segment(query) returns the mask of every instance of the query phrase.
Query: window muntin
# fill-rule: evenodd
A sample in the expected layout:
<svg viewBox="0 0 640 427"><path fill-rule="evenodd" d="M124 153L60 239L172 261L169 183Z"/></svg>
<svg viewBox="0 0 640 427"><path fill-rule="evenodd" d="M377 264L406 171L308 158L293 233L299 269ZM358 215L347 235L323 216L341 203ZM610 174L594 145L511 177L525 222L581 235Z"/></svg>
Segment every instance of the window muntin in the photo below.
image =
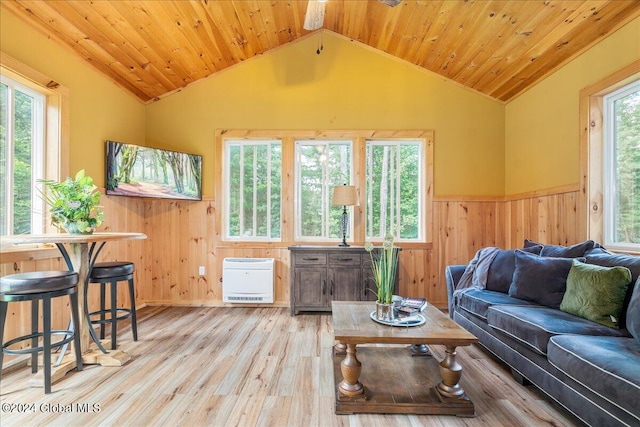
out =
<svg viewBox="0 0 640 427"><path fill-rule="evenodd" d="M604 240L605 248L640 251L640 81L635 81L603 97L604 157L603 196Z"/></svg>
<svg viewBox="0 0 640 427"><path fill-rule="evenodd" d="M281 187L282 145L280 140L229 140L225 141L226 185L226 232L228 239L239 240L280 240L281 230Z"/></svg>
<svg viewBox="0 0 640 427"><path fill-rule="evenodd" d="M423 194L423 180L425 164L423 149L423 142L419 140L368 140L366 144L366 240L382 240L385 236L392 235L396 241L424 241Z"/></svg>
<svg viewBox="0 0 640 427"><path fill-rule="evenodd" d="M340 185L352 183L352 142L341 140L296 140L295 145L295 163L296 167L295 180L296 196L295 235L296 239L305 240L338 240L342 238L342 210L331 206L331 199L333 187ZM347 237L351 240L352 236L353 215L348 215L349 220Z"/></svg>
<svg viewBox="0 0 640 427"><path fill-rule="evenodd" d="M46 95L27 87L3 74L0 84L0 183L0 234L17 234L42 233L44 226L43 214L44 204L36 189L37 180L44 178L44 155L45 115Z"/></svg>

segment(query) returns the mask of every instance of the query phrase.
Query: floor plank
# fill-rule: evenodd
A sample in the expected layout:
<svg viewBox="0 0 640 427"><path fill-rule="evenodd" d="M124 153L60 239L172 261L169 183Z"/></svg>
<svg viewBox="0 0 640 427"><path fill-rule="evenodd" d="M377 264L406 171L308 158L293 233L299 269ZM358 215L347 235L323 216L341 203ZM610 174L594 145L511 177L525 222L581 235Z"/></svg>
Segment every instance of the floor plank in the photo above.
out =
<svg viewBox="0 0 640 427"><path fill-rule="evenodd" d="M330 355L333 342L331 316L326 314L309 314L290 317L288 308L249 308L145 307L138 312L139 342L132 342L130 329L125 321L118 333L119 347L131 355L132 360L120 368L88 366L81 372L72 372L53 386L51 395L44 395L43 388L29 387L30 369L25 367L3 374L0 388L1 426L37 426L44 425L89 426L107 425L122 426L167 425L184 426L386 426L551 426L576 426L578 422L532 387L523 387L514 381L506 369L478 346L458 348L458 361L464 368L461 384L475 404L476 417L367 414L339 415L334 414L333 363ZM432 345L431 350L439 361L444 355L444 348ZM21 410L8 411L12 404L22 404Z"/></svg>

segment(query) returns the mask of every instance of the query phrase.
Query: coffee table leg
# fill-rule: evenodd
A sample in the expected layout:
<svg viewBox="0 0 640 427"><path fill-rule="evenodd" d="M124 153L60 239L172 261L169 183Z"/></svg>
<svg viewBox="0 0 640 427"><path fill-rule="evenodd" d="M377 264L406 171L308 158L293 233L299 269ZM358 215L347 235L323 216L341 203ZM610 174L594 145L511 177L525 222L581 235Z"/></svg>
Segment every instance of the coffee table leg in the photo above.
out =
<svg viewBox="0 0 640 427"><path fill-rule="evenodd" d="M361 371L361 364L356 355L356 344L347 344L346 355L345 359L341 363L341 370L343 378L339 385L339 392L350 397L361 395L364 390L362 384L358 381Z"/></svg>
<svg viewBox="0 0 640 427"><path fill-rule="evenodd" d="M462 366L455 360L456 355L455 346L446 346L446 354L444 358L440 363L439 368L442 380L437 386L436 389L440 394L441 396L449 398L462 398L464 395L464 391L459 383L462 373Z"/></svg>
<svg viewBox="0 0 640 427"><path fill-rule="evenodd" d="M334 354L338 355L342 355L346 354L346 346L345 344L341 342L337 342L334 347Z"/></svg>

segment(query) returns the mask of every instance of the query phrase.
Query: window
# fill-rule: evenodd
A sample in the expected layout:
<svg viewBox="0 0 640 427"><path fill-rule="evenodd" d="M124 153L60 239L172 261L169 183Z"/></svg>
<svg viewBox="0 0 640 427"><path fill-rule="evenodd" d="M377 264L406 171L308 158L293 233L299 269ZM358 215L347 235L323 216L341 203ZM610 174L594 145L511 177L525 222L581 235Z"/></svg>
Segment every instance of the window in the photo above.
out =
<svg viewBox="0 0 640 427"><path fill-rule="evenodd" d="M337 245L342 239L342 206L332 206L333 188L345 184L356 186L359 206L348 207L347 237L350 244L362 245L367 241L378 241L391 234L398 243L420 245L431 243L431 206L433 186L433 132L417 130L236 130L220 129L216 131L214 188L215 210L223 214L216 216L216 229L220 229L231 246L237 241L252 242L257 246L282 247L299 242L333 242Z"/></svg>
<svg viewBox="0 0 640 427"><path fill-rule="evenodd" d="M578 219L584 218L587 222L588 238L602 243L608 250L640 253L639 225L640 206L638 192L640 188L640 98L638 94L640 82L640 63L636 61L614 72L580 91L580 128L588 131L580 133L581 151L580 174L582 191L578 193L580 211L586 209L586 216L578 212Z"/></svg>
<svg viewBox="0 0 640 427"><path fill-rule="evenodd" d="M331 205L332 190L336 185L351 184L352 156L351 152L352 146L351 141L303 140L295 141L296 187L296 220L295 224L296 238L304 240L338 239L342 237L342 212Z"/></svg>
<svg viewBox="0 0 640 427"><path fill-rule="evenodd" d="M227 200L226 208L227 227L227 238L242 240L276 240L280 238L281 216L281 177L282 149L280 140L265 140L257 141L235 140L227 140L225 153Z"/></svg>
<svg viewBox="0 0 640 427"><path fill-rule="evenodd" d="M633 248L640 251L640 79L603 96L603 125L604 147L603 184L604 246L614 248Z"/></svg>
<svg viewBox="0 0 640 427"><path fill-rule="evenodd" d="M394 140L376 141L368 140L366 144L366 233L367 239L382 239L388 235L393 236L397 240L423 240L423 229L422 225L424 221L422 209L423 203L422 199L424 159L422 153L422 145L420 141Z"/></svg>
<svg viewBox="0 0 640 427"><path fill-rule="evenodd" d="M69 116L69 90L48 77L29 67L2 51L0 58L0 221L1 233L39 233L55 230L45 219L45 205L39 195L36 184L38 178L58 180L68 175L68 164Z"/></svg>
<svg viewBox="0 0 640 427"><path fill-rule="evenodd" d="M42 233L44 224L43 218L44 204L36 190L37 180L44 178L44 135L45 95L29 88L3 74L0 84L0 184L0 234L17 234Z"/></svg>

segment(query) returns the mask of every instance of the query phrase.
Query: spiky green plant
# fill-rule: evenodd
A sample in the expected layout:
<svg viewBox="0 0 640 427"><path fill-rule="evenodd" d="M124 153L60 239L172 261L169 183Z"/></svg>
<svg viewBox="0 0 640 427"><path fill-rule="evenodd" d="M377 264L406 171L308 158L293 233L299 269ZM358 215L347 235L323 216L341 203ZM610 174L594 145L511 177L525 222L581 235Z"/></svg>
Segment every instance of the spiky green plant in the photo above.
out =
<svg viewBox="0 0 640 427"><path fill-rule="evenodd" d="M365 243L365 248L369 253L371 258L374 280L377 286L377 302L391 305L394 288L398 259L398 248L394 247L393 242L393 236L385 236L382 248L374 252L374 245L370 242Z"/></svg>
<svg viewBox="0 0 640 427"><path fill-rule="evenodd" d="M100 195L90 176L86 176L84 170L80 170L73 179L69 177L61 182L50 180L41 180L45 188L41 193L43 198L50 208L51 220L53 225L71 232L75 232L83 234L92 233L104 220L102 209L99 205Z"/></svg>

